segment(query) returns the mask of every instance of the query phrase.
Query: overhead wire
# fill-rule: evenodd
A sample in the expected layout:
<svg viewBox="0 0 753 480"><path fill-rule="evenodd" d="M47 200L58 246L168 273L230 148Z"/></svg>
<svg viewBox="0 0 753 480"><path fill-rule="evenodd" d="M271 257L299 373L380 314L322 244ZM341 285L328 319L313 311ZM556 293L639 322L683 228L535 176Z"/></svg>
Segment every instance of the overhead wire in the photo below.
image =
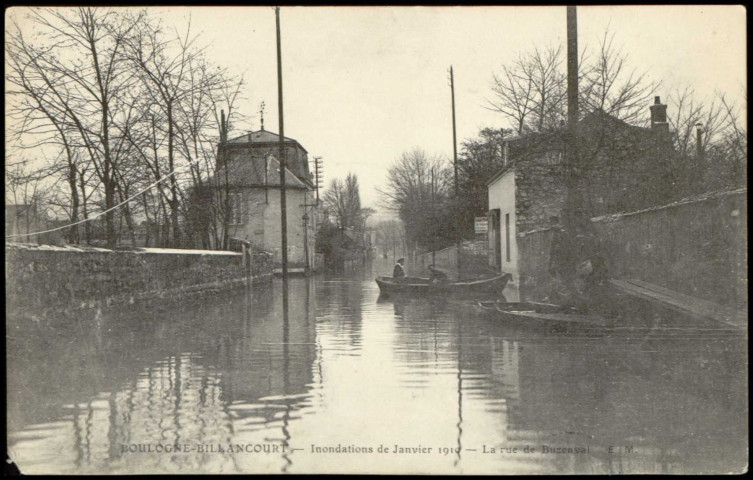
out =
<svg viewBox="0 0 753 480"><path fill-rule="evenodd" d="M70 223L63 226L41 231L29 233L9 235L4 236L6 239L20 237L30 237L62 230L94 220L124 205L137 198L144 193L150 190L171 176L180 173L186 173L193 163L198 163L199 159L188 162L187 168L179 172L177 168L168 173L142 190L114 206L108 209L76 222Z"/></svg>

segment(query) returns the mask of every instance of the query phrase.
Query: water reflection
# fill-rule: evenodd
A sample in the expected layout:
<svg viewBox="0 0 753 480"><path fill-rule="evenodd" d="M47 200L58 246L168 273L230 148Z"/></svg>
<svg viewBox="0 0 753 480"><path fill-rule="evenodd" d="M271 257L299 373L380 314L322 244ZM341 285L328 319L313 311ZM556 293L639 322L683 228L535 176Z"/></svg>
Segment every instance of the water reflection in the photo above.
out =
<svg viewBox="0 0 753 480"><path fill-rule="evenodd" d="M337 275L291 279L285 291L282 283L180 307L154 306L117 312L93 312L52 323L13 317L8 323L8 426L11 453L25 472L88 473L260 472L499 473L703 473L742 470L747 450L746 341L715 330L661 328L555 332L508 325L474 314L467 304L459 300L381 299L369 269L347 271ZM190 445L195 451L139 452L151 445ZM586 454L560 454L542 451L542 447L588 449ZM391 451L432 448L432 453L376 454L380 445ZM251 446L251 451L215 451L219 445Z"/></svg>

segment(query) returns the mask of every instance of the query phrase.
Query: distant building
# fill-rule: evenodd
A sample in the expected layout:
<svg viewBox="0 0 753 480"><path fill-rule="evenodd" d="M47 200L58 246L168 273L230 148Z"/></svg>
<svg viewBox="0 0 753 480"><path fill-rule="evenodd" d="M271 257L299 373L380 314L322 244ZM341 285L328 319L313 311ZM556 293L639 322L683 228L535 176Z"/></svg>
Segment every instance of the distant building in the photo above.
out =
<svg viewBox="0 0 753 480"><path fill-rule="evenodd" d="M273 253L273 260L277 265L281 265L281 232L279 136L269 131L261 130L234 138L220 144L218 154L217 183L224 192L226 178L230 193L230 213L229 234L230 238L249 242L257 248ZM288 260L290 268L315 268L316 202L315 187L308 163L307 152L296 140L286 137L284 142L286 159L285 183L286 193Z"/></svg>
<svg viewBox="0 0 753 480"><path fill-rule="evenodd" d="M578 152L581 163L577 187L589 216L596 216L614 212L636 210L663 203L669 199L669 158L672 153L665 107L657 96L651 108L651 127L647 128L630 125L602 111L596 111L584 117L578 124ZM501 151L503 167L488 181L489 220L488 229L490 264L499 270L512 273L515 282L525 268L518 256L517 238L531 231L560 226L566 193L563 163L568 130L563 127L553 131L530 134L505 140Z"/></svg>
<svg viewBox="0 0 753 480"><path fill-rule="evenodd" d="M5 237L14 236L8 240L12 242L36 242L36 238L25 236L29 233L40 231L40 224L35 204L5 204Z"/></svg>

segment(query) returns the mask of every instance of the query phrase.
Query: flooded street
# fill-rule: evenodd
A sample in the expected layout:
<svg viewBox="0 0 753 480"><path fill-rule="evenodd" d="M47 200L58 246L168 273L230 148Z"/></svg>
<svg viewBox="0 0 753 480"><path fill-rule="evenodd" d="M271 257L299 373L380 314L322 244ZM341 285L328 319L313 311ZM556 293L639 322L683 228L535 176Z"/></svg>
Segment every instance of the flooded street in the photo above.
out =
<svg viewBox="0 0 753 480"><path fill-rule="evenodd" d="M747 462L747 338L711 329L617 329L561 331L510 325L475 313L470 301L447 299L381 300L373 277L390 272L392 264L379 261L361 270L290 279L288 316L283 315L281 281L185 306L157 306L83 315L51 322L14 318L8 326L8 441L12 457L24 473L346 473L707 473L742 472Z"/></svg>

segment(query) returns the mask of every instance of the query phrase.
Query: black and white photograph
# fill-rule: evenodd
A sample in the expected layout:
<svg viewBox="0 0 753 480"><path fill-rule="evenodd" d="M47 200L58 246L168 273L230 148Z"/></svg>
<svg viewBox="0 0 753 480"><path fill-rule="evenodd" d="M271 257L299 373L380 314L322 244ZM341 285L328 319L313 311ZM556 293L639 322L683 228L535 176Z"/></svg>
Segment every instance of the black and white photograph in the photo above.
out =
<svg viewBox="0 0 753 480"><path fill-rule="evenodd" d="M747 188L747 11L743 5L433 6L18 6L5 8L5 109L6 475L349 474L467 475L744 474L749 468Z"/></svg>

